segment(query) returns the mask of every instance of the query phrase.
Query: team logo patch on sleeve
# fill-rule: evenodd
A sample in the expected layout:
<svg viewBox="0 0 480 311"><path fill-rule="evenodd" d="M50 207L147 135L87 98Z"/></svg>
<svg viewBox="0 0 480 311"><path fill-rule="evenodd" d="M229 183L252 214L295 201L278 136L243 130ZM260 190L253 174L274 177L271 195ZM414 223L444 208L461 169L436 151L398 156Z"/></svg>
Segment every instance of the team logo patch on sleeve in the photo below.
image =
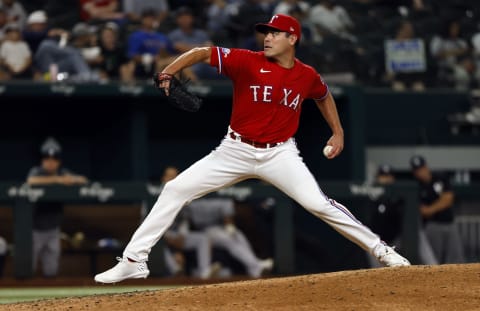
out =
<svg viewBox="0 0 480 311"><path fill-rule="evenodd" d="M221 48L221 52L222 52L224 57L226 58L231 51L229 48Z"/></svg>

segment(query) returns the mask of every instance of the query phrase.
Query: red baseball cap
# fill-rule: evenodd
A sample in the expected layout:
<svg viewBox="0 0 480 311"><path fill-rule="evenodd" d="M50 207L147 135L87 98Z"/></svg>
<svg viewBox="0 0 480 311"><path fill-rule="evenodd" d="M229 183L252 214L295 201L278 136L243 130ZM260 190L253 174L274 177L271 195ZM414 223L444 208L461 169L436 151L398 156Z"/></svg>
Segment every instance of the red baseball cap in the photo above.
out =
<svg viewBox="0 0 480 311"><path fill-rule="evenodd" d="M270 29L274 29L296 35L299 41L301 37L301 27L299 22L294 17L287 15L281 14L277 14L272 17L268 23L259 23L255 25L255 30L261 33L266 33Z"/></svg>

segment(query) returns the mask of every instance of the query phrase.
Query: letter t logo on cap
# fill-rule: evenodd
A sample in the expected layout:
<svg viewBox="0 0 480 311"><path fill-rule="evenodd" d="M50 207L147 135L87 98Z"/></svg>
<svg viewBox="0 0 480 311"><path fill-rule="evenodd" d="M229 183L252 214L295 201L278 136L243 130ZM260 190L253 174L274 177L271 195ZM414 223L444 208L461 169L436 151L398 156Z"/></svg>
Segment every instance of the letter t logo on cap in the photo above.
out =
<svg viewBox="0 0 480 311"><path fill-rule="evenodd" d="M273 23L276 18L278 18L277 14L276 16L275 14L273 17L272 15L271 21L270 19L269 23Z"/></svg>

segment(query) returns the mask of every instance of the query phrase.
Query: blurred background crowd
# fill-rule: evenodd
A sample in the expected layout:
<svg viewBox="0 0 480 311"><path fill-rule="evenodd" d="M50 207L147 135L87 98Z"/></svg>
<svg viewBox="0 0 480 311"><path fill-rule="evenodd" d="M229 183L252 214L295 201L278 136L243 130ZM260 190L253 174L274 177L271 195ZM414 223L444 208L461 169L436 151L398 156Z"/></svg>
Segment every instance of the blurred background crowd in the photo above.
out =
<svg viewBox="0 0 480 311"><path fill-rule="evenodd" d="M298 53L299 58L312 65L332 83L354 83L369 86L391 87L396 90L412 89L418 91L435 87L454 87L458 89L468 89L480 85L480 6L476 0L447 0L442 2L429 0L282 0L185 0L179 1L157 0L78 0L62 1L0 0L0 80L31 79L39 81L64 80L94 82L117 80L127 83L149 79L154 71L160 70L177 55L195 46L214 45L262 50L262 38L254 33L253 24L267 20L275 13L290 14L299 19L303 26L302 40ZM197 66L183 73L193 81L222 79L207 66Z"/></svg>

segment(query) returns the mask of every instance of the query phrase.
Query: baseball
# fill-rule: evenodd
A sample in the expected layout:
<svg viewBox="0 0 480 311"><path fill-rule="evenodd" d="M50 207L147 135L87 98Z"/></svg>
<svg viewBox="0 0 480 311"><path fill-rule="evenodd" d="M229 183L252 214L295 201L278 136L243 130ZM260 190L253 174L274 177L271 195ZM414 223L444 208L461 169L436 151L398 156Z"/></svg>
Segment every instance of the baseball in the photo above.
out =
<svg viewBox="0 0 480 311"><path fill-rule="evenodd" d="M326 145L323 150L323 153L325 157L328 157L329 155L332 151L333 147L330 145Z"/></svg>

